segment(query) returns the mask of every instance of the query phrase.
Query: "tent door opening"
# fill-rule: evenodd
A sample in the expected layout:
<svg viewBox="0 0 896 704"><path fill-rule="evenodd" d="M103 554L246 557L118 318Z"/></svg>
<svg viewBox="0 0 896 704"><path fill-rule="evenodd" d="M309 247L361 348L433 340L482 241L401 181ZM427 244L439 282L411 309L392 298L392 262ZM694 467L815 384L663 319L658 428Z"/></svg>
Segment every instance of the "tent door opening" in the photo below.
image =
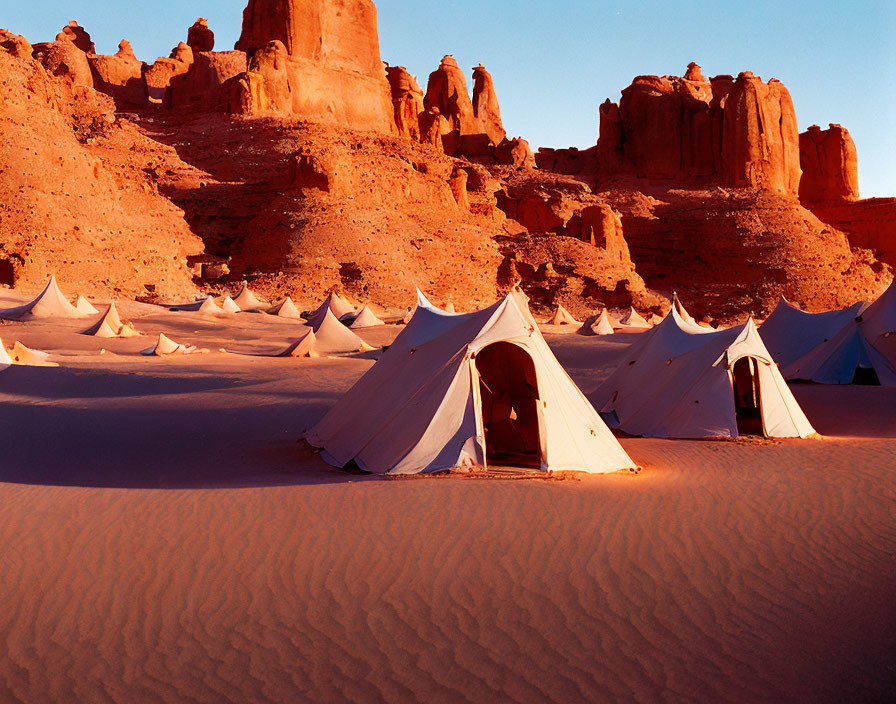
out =
<svg viewBox="0 0 896 704"><path fill-rule="evenodd" d="M880 381L875 369L861 366L857 366L852 384L866 386L881 386Z"/></svg>
<svg viewBox="0 0 896 704"><path fill-rule="evenodd" d="M732 370L735 406L738 435L765 435L761 409L761 394L757 364L756 360L750 357L744 357L737 361Z"/></svg>
<svg viewBox="0 0 896 704"><path fill-rule="evenodd" d="M480 384L481 412L486 446L486 465L490 467L540 468L542 463L542 450L540 446L539 417L538 405L539 397L535 365L528 353L518 346L508 342L497 342L483 349L476 355L475 362Z"/></svg>

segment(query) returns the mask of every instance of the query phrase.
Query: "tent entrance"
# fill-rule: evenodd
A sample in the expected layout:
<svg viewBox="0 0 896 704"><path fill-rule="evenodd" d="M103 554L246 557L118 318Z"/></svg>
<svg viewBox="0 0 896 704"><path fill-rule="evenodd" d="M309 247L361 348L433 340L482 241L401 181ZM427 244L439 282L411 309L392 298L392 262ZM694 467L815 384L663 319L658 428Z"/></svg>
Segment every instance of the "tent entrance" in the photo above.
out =
<svg viewBox="0 0 896 704"><path fill-rule="evenodd" d="M857 366L852 383L853 385L872 386L881 386L880 381L875 369L872 367Z"/></svg>
<svg viewBox="0 0 896 704"><path fill-rule="evenodd" d="M735 407L738 433L740 435L765 435L761 409L761 396L757 360L750 357L743 357L736 362L732 370Z"/></svg>
<svg viewBox="0 0 896 704"><path fill-rule="evenodd" d="M528 353L518 346L508 342L498 342L482 349L476 356L475 360L480 386L482 424L485 434L486 466L541 468L542 456L540 442L538 401L539 397L535 365Z"/></svg>

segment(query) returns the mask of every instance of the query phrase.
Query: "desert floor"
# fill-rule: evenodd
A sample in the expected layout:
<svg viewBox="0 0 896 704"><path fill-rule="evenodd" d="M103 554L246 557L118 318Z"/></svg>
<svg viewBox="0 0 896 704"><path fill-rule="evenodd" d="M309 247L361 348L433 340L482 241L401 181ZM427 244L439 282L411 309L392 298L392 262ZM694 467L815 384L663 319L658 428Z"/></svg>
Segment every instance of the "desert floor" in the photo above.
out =
<svg viewBox="0 0 896 704"><path fill-rule="evenodd" d="M391 481L334 471L297 440L374 361L368 357L303 360L241 356L218 351L275 352L289 343L295 323L247 313L222 321L135 304L119 307L139 328L212 350L207 354L165 360L138 356L153 338L102 341L76 334L93 320L0 324L1 339L51 351L58 368L14 367L0 374L0 701L41 702L431 702L760 701L851 702L888 700L896 683L896 388L793 386L796 395L822 437L801 441L698 442L622 439L644 472L561 481L441 479ZM556 334L547 339L584 392L594 389L632 337L591 338ZM392 326L361 334L372 344L388 343L400 329ZM22 300L5 295L0 307Z"/></svg>

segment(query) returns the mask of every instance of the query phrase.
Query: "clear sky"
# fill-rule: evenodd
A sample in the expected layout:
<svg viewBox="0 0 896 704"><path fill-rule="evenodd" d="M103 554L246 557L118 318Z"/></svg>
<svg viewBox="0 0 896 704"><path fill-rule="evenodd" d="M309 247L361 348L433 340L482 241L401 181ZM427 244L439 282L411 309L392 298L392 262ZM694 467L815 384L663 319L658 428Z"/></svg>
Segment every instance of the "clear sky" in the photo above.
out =
<svg viewBox="0 0 896 704"><path fill-rule="evenodd" d="M683 74L688 61L698 61L707 76L751 70L765 80L774 77L784 82L793 96L801 131L813 124L841 123L849 129L857 145L862 196L896 196L896 0L816 0L812 2L757 0L733 3L717 0L685 3L654 0L600 1L588 0L440 0L377 0L382 57L391 64L405 65L423 84L444 54L452 52L466 70L481 62L493 73L506 129L514 136L522 135L535 146L591 146L597 139L597 107L607 96L615 100L637 74ZM76 19L90 32L100 53L113 53L121 37L130 39L139 58L150 61L186 38L186 28L200 15L208 18L217 38L217 49L231 49L239 34L242 10L248 0L157 0L153 2L28 0L8 3L0 12L0 26L24 35L32 42L51 40L68 19Z"/></svg>

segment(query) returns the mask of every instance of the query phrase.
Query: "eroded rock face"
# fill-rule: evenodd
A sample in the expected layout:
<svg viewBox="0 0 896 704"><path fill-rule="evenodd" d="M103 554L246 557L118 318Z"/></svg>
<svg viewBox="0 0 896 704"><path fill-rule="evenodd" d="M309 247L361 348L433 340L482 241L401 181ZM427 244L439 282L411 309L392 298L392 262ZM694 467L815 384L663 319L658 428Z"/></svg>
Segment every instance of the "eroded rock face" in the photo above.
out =
<svg viewBox="0 0 896 704"><path fill-rule="evenodd" d="M235 48L251 57L274 41L280 41L288 54L286 70L292 90L290 114L303 119L357 129L389 133L394 131L389 88L379 51L376 8L371 0L341 0L335 3L324 0L250 0L244 12L242 33Z"/></svg>
<svg viewBox="0 0 896 704"><path fill-rule="evenodd" d="M855 145L847 129L838 124L830 124L829 129L823 130L817 125L810 126L808 130L799 136L800 156L802 175L799 193L802 202L845 201L857 200L859 196L857 154Z"/></svg>
<svg viewBox="0 0 896 704"><path fill-rule="evenodd" d="M718 76L707 82L698 65L692 62L683 78L672 76L639 76L624 90L618 106L608 100L600 108L601 127L597 150L600 177L610 179L631 174L640 178L763 188L796 196L800 177L797 122L791 98L784 85L774 79L766 83L748 71L741 73L736 80L728 76Z"/></svg>
<svg viewBox="0 0 896 704"><path fill-rule="evenodd" d="M214 111L226 111L230 105L232 96L224 87L227 82L247 72L247 55L240 51L194 53L194 60L187 72L171 78L168 94L168 100L171 108L193 110L205 112Z"/></svg>
<svg viewBox="0 0 896 704"><path fill-rule="evenodd" d="M188 35L187 44L193 51L200 52L210 52L214 50L215 42L215 37L214 32L209 28L207 19L199 17L196 21L188 30Z"/></svg>
<svg viewBox="0 0 896 704"><path fill-rule="evenodd" d="M512 167L519 170L536 168L536 164L535 157L527 140L518 137L511 140L506 138L499 144L495 150L495 157L498 162Z"/></svg>
<svg viewBox="0 0 896 704"><path fill-rule="evenodd" d="M159 57L154 64L144 69L144 79L146 83L148 102L161 105L169 105L168 90L171 80L176 76L185 74L193 63L194 59L192 48L182 41L172 51L168 58Z"/></svg>
<svg viewBox="0 0 896 704"><path fill-rule="evenodd" d="M70 35L62 31L55 42L34 45L34 56L52 75L65 77L73 84L93 88L94 81L87 55L73 40Z"/></svg>
<svg viewBox="0 0 896 704"><path fill-rule="evenodd" d="M424 94L415 77L408 72L405 67L397 66L388 66L387 75L389 81L394 112L395 127L399 135L416 141L421 141L420 116L424 109Z"/></svg>
<svg viewBox="0 0 896 704"><path fill-rule="evenodd" d="M119 45L119 51L114 55L88 55L88 59L94 78L94 87L99 91L105 93L113 98L117 106L142 106L146 101L146 85L143 79L143 70L144 64L136 58L129 41L123 39Z"/></svg>
<svg viewBox="0 0 896 704"><path fill-rule="evenodd" d="M76 20L71 20L56 37L56 41L69 41L86 54L91 54L95 53L95 46L90 36L84 28L80 27Z"/></svg>
<svg viewBox="0 0 896 704"><path fill-rule="evenodd" d="M238 105L232 107L231 112L254 115L270 113L285 115L292 111L292 95L287 67L288 55L285 46L278 39L269 43L265 48L257 50L252 57L248 72L238 79Z"/></svg>
<svg viewBox="0 0 896 704"><path fill-rule="evenodd" d="M492 75L480 64L473 69L474 86L473 91L473 101L474 115L480 122L485 132L493 144L497 146L507 137L502 123L499 103L497 98Z"/></svg>
<svg viewBox="0 0 896 704"><path fill-rule="evenodd" d="M481 153L487 149L488 139L481 122L476 116L468 91L466 79L453 56L447 54L442 60L438 69L430 75L424 102L427 108L436 107L451 126L451 133L442 137L446 154L455 155L462 153L468 155Z"/></svg>

